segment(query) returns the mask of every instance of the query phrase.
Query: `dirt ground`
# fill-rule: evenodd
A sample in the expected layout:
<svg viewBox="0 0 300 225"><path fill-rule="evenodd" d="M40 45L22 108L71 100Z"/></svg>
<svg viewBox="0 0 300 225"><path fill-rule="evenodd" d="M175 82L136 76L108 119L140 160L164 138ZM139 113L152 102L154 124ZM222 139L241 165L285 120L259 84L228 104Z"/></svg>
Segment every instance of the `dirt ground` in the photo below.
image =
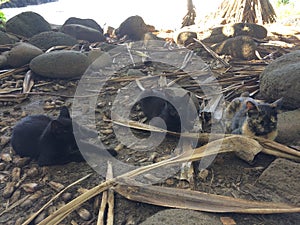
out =
<svg viewBox="0 0 300 225"><path fill-rule="evenodd" d="M10 103L2 102L0 109L0 125L1 139L0 148L2 148L0 163L0 224L21 224L31 214L38 210L60 190L60 183L64 187L92 172L91 177L72 187L41 213L34 223L40 221L54 211L85 191L97 185L105 180L104 173L98 174L86 162L40 168L35 161L22 160L14 154L8 142L11 134L12 128L18 120L26 115L39 114L58 115L60 105L71 106L78 82L77 80L53 80L37 77L32 92L26 100L20 103ZM261 154L257 157L254 163L250 165L233 154L223 154L217 156L212 163L205 171L207 175L199 175L196 167L196 180L195 185L191 185L186 181L178 179L178 172L157 185L191 189L216 194L252 200L269 201L278 201L290 203L287 199L281 198L267 188L257 185L257 179L268 166L274 161L275 157ZM111 148L118 148L116 159L129 165L142 166L154 163L158 159L170 156L179 139L172 136L167 136L162 144L146 151L138 151L129 147L121 145L112 128L112 123L106 119L110 118L111 104L119 90L129 83L125 80L121 82L109 82L98 97L96 111L96 127L99 132L100 138L103 143ZM138 224L157 212L166 208L128 200L116 193L115 197L114 224ZM283 225L300 223L300 214L257 215L235 214L217 214L221 216L230 216L238 225L270 224ZM78 209L65 219L61 224L95 224L102 196L98 196L86 202ZM145 64L130 68L126 68L113 76L128 78L128 69L138 70L144 72L149 70L149 66ZM143 116L137 106L132 110L131 119L143 121ZM172 69L159 66L149 65L158 74ZM1 84L7 82L15 82L23 77L14 76L4 79ZM140 138L147 137L146 132L134 130L135 134ZM216 62L206 55L206 61L210 64ZM182 84L191 85L190 80L181 80ZM7 186L7 182L12 182L12 191ZM80 212L86 210L88 215L84 217ZM121 173L116 169L115 174ZM139 144L133 142L133 146Z"/></svg>

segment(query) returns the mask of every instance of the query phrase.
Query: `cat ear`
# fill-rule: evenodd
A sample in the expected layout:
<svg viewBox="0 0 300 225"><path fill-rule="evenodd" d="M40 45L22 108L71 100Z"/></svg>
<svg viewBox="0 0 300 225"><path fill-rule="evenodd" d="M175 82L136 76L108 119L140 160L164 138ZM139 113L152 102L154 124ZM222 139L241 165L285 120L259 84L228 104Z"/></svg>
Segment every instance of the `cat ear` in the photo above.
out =
<svg viewBox="0 0 300 225"><path fill-rule="evenodd" d="M280 109L283 103L283 98L281 98L279 99L269 105L272 107L278 109Z"/></svg>
<svg viewBox="0 0 300 225"><path fill-rule="evenodd" d="M252 100L248 100L247 102L246 100L246 105L247 111L252 110L257 110L257 103Z"/></svg>
<svg viewBox="0 0 300 225"><path fill-rule="evenodd" d="M71 118L70 115L68 108L65 106L64 106L60 109L60 113L59 118Z"/></svg>

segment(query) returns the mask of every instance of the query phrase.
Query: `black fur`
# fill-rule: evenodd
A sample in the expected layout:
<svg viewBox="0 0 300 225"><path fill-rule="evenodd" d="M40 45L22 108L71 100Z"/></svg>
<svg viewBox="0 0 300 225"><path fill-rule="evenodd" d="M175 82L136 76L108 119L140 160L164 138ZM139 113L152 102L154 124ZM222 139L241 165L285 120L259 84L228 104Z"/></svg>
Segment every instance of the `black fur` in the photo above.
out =
<svg viewBox="0 0 300 225"><path fill-rule="evenodd" d="M74 131L73 128L72 121L67 107L62 107L59 115L56 120L44 115L36 115L28 116L19 121L13 129L11 140L12 146L16 153L23 157L29 157L37 160L37 161L40 166L64 164L72 161L79 162L84 160L79 150L74 136L74 132L79 132L81 138L97 137L97 133L91 130L82 127L75 123Z"/></svg>
<svg viewBox="0 0 300 225"><path fill-rule="evenodd" d="M175 88L174 90L170 89L164 89L160 90L156 89L147 90L143 91L140 97L139 103L143 112L149 121L150 120L155 117L160 117L165 123L167 127L167 130L175 132L181 132L181 129L187 130L191 130L193 127L193 123L196 118L198 114L192 112L199 110L199 106L195 96L193 96L191 92L187 92L182 96L177 96ZM154 126L161 127L160 124L154 124ZM174 103L178 106L175 106L171 103Z"/></svg>

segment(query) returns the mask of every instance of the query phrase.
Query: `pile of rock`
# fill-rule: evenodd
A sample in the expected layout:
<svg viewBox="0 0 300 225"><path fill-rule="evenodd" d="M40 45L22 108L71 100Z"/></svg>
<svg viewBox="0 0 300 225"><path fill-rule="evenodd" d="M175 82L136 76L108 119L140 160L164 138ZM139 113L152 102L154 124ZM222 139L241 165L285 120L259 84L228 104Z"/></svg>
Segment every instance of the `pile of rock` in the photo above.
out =
<svg viewBox="0 0 300 225"><path fill-rule="evenodd" d="M89 43L102 42L106 42L106 37L114 33L115 37L119 39L125 36L129 39L135 41L143 40L146 42L159 39L149 31L154 29L145 23L142 17L138 16L133 16L128 18L116 29L109 29L109 33L104 33L103 29L98 23L91 19L83 19L72 17L66 20L62 26L52 26L39 14L32 12L23 12L7 21L6 26L6 32L0 32L0 45L14 44L14 47L9 51L2 53L0 57L0 68L11 67L18 67L30 63L30 69L34 72L42 76L62 78L66 78L80 76L92 60L88 59L87 54L71 51L59 51L51 53L43 53L54 46L73 46L82 40ZM235 58L248 59L256 58L255 52L257 45L254 39L262 39L266 37L267 31L263 26L245 23L237 23L237 24L214 28L211 32L209 37L201 38L203 42L211 46L214 51L219 54L228 54ZM186 46L194 42L199 33L189 30L180 30L174 39L177 43ZM31 59L40 56L31 63ZM20 40L28 42L25 44L20 42ZM71 68L65 65L73 65Z"/></svg>
<svg viewBox="0 0 300 225"><path fill-rule="evenodd" d="M106 34L100 25L92 19L69 18L62 26L52 26L40 15L33 12L24 12L7 21L6 26L6 31L0 31L0 42L2 54L0 56L0 69L15 68L29 64L30 69L36 74L46 77L55 78L67 78L80 77L94 60L103 55L101 65L108 65L112 63L112 59L110 55L104 52L105 48L95 51L78 51L81 49L73 47L81 43L92 43L96 42L104 44L108 36L112 34L112 28ZM300 89L300 66L299 62L300 56L300 51L296 51L285 55L277 59L269 65L261 75L260 80L260 92L263 98L269 102L271 102L281 97L284 99L284 108L293 109L300 109L299 91ZM220 54L228 54L233 57L245 59L250 59L255 57L255 51L257 46L254 40L266 38L267 30L261 25L242 23L219 27L212 29L208 38L201 38L203 42L212 47L214 51ZM153 27L148 26L140 16L132 16L125 20L114 32L116 40L123 38L125 35L128 39L137 41L142 40L146 43L150 40L155 40L159 39L153 33L149 32ZM187 29L178 31L175 39L179 44L186 45L194 42L194 38L199 37L199 33ZM283 121L292 121L293 119L285 115L282 119L283 123L279 123L282 131L286 129L295 131L295 136L291 135L291 132L283 132L278 136L283 140L288 140L283 134L288 134L294 137L298 137L299 130L297 123L287 123ZM50 51L46 51L55 46L69 46L68 50ZM295 129L286 126L285 124L292 124L297 126ZM291 113L293 117L299 111ZM108 51L112 46L108 46Z"/></svg>
<svg viewBox="0 0 300 225"><path fill-rule="evenodd" d="M3 52L0 56L0 68L14 68L29 64L31 70L36 74L47 77L56 78L68 78L81 76L95 58L94 52L83 52L72 50L64 50L47 52L48 49L55 46L68 46L72 47L82 41L90 43L101 42L105 42L106 38L102 28L97 22L91 19L83 19L72 17L65 21L63 25L59 27L52 28L50 24L39 14L32 12L23 12L8 20L6 24L6 32L0 30L0 45L12 45L11 49ZM144 36L148 31L148 27L140 16L133 16L125 20L115 32L118 38L125 36L132 40L143 40ZM99 52L96 55L97 57L103 53Z"/></svg>

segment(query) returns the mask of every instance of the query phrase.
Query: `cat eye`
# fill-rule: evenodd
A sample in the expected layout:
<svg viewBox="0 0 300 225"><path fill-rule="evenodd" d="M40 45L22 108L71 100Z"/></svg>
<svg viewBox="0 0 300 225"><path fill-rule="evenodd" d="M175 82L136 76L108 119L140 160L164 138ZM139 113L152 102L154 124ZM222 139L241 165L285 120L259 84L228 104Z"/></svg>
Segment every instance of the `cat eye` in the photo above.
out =
<svg viewBox="0 0 300 225"><path fill-rule="evenodd" d="M256 118L259 116L259 112L255 110L249 110L247 114L249 117Z"/></svg>

